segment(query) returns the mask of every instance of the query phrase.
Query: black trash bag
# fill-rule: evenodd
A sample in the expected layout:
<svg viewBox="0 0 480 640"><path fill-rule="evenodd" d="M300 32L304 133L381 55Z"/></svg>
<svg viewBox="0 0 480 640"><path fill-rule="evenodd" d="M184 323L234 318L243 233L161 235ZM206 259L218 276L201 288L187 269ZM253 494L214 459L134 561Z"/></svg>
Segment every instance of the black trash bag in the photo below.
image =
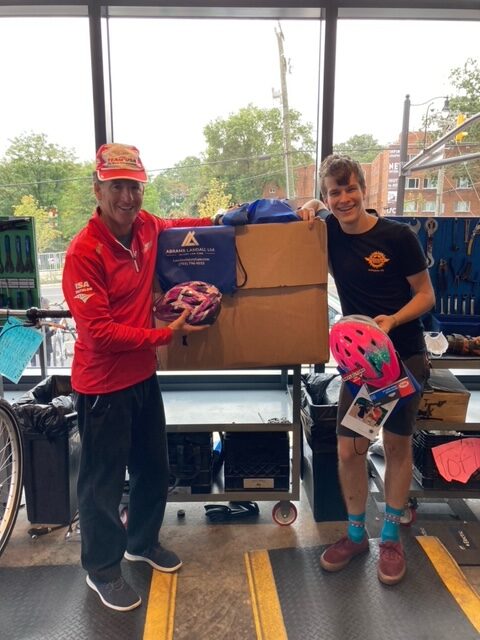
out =
<svg viewBox="0 0 480 640"><path fill-rule="evenodd" d="M73 393L66 395L60 395L52 397L59 388L70 391L69 379L56 376L49 376L35 387L21 396L11 405L18 421L22 433L26 435L43 435L50 440L68 433L71 427L70 419L66 417L75 412Z"/></svg>
<svg viewBox="0 0 480 640"><path fill-rule="evenodd" d="M49 404L52 400L58 396L64 396L72 394L72 390L69 376L62 376L54 375L52 376L48 376L32 389L27 392L15 401L15 405L31 404L35 403L42 404Z"/></svg>
<svg viewBox="0 0 480 640"><path fill-rule="evenodd" d="M69 420L65 417L74 411L72 398L66 397L55 399L55 403L51 403L47 405L34 404L12 405L13 410L19 423L22 433L29 435L43 435L50 439L67 434L69 431Z"/></svg>
<svg viewBox="0 0 480 640"><path fill-rule="evenodd" d="M301 419L307 441L312 450L317 450L322 452L331 451L336 451L336 419L341 380L339 374L316 373L302 376L301 403Z"/></svg>
<svg viewBox="0 0 480 640"><path fill-rule="evenodd" d="M318 373L302 375L302 379L307 391L311 397L313 403L318 405L333 404L338 404L341 382L340 374Z"/></svg>

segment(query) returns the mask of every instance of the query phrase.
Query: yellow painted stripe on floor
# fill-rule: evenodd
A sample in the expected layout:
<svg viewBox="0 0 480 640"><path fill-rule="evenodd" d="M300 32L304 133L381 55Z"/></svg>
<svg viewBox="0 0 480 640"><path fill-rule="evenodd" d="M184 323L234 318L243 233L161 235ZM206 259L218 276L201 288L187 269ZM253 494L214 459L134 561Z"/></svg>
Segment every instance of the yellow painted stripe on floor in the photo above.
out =
<svg viewBox="0 0 480 640"><path fill-rule="evenodd" d="M253 551L245 553L245 560L252 605L255 626L258 640L288 640L274 578L269 556L267 551Z"/></svg>
<svg viewBox="0 0 480 640"><path fill-rule="evenodd" d="M476 630L480 633L480 597L469 584L454 559L437 537L431 536L417 536L417 540L429 558L435 569L447 588L455 599Z"/></svg>
<svg viewBox="0 0 480 640"><path fill-rule="evenodd" d="M170 574L153 571L151 580L144 631L143 640L173 640L176 593L177 585L177 573Z"/></svg>

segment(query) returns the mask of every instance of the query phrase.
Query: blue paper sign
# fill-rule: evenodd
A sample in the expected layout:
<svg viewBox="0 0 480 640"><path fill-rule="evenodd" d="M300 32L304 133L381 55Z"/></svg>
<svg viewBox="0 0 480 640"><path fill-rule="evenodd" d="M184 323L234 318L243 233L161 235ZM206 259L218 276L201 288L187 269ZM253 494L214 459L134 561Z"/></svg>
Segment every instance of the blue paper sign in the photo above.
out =
<svg viewBox="0 0 480 640"><path fill-rule="evenodd" d="M21 321L10 316L0 332L0 373L14 383L18 383L25 369L43 341L43 337L40 331L30 327L24 327Z"/></svg>

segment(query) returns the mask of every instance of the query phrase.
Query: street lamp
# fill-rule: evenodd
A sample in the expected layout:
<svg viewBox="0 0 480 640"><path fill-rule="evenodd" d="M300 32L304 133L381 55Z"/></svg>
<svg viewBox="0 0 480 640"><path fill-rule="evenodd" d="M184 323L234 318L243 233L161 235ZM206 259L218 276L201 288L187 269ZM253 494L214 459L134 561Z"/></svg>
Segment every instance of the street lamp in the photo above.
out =
<svg viewBox="0 0 480 640"><path fill-rule="evenodd" d="M435 98L432 98L427 107L425 115L425 126L424 131L423 150L426 146L428 127L429 122L428 119L429 111L431 107L437 99L444 99L444 105L441 111L449 112L449 100L448 96L439 96ZM410 106L422 106L414 104ZM421 103L424 104L426 103Z"/></svg>
<svg viewBox="0 0 480 640"><path fill-rule="evenodd" d="M445 99L443 110L446 111L449 109L449 101L448 96L439 96L431 98L425 102L413 104L410 101L410 95L407 94L404 101L402 128L400 143L400 171L398 179L397 191L396 210L396 215L403 215L406 177L402 170L408 159L408 144L409 126L410 108L428 104L425 119L424 147L425 149L428 121L428 112L433 102L438 99Z"/></svg>

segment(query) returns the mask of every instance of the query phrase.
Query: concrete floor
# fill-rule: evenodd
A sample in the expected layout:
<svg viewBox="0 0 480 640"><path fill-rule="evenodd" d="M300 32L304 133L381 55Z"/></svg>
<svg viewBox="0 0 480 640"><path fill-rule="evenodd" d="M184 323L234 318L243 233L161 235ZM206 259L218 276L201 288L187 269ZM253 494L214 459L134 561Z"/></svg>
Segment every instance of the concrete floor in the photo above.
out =
<svg viewBox="0 0 480 640"><path fill-rule="evenodd" d="M224 524L211 524L206 517L203 503L189 502L172 502L168 504L160 539L164 545L175 550L184 562L178 581L174 640L254 640L256 636L253 620L243 554L249 550L295 547L311 547L333 542L345 531L345 522L315 523L308 500L302 489L297 503L298 519L290 526L278 526L271 518L272 507L277 503L259 501L260 515L255 522L231 522ZM32 540L27 531L31 526L23 507L10 541L0 560L0 567L9 567L54 564L79 564L80 538L79 532L65 538L66 528L60 529ZM245 414L245 395L241 400L233 394L230 401L211 400L211 407L203 396L202 415L208 415L211 422L220 416L225 422L229 407L237 411L243 406L242 419L263 422L288 415L288 402L284 396L279 397L262 390L249 404ZM169 423L178 422L180 417L185 425L190 420L176 392L167 392L165 398ZM468 580L480 595L480 566L462 568ZM375 511L375 502L371 500L369 519L381 527L381 513ZM480 500L468 500L469 506L480 521ZM190 393L190 406L200 407ZM178 510L185 510L184 518L178 518ZM415 569L410 566L410 576Z"/></svg>

